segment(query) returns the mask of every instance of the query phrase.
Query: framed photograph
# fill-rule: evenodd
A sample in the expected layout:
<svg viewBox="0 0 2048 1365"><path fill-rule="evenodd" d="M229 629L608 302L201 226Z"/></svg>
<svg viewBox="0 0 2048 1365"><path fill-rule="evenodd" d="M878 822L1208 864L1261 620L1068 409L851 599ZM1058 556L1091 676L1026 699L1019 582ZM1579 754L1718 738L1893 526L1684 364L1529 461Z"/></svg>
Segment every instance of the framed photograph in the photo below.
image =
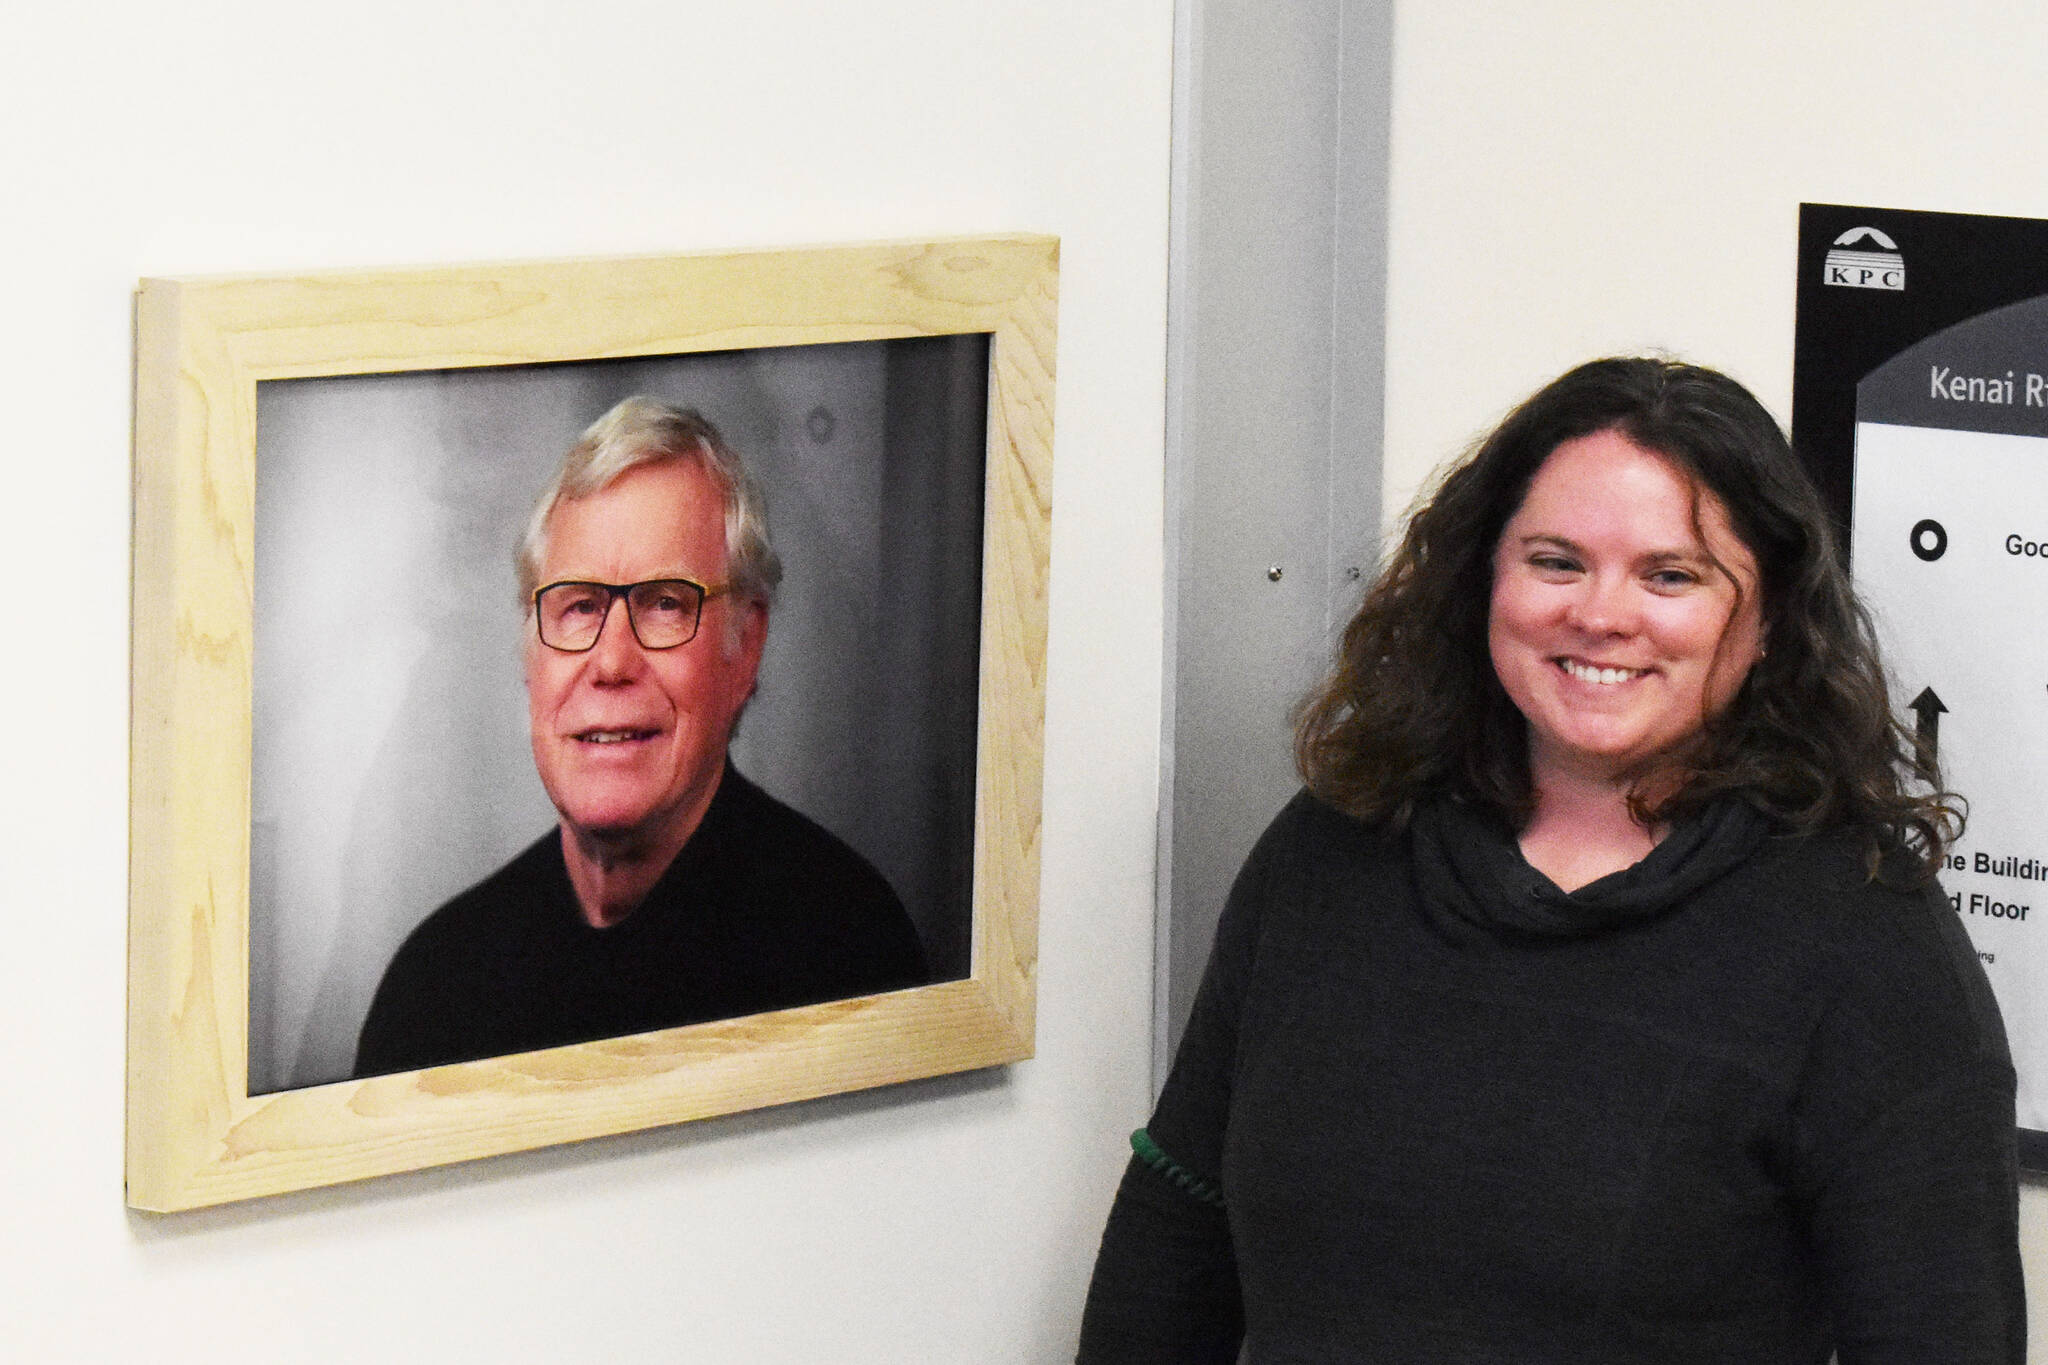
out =
<svg viewBox="0 0 2048 1365"><path fill-rule="evenodd" d="M159 1212L198 1207L1015 1061L1032 1055L1058 240L1018 235L912 243L296 276L145 280L138 290L127 1181L130 1205ZM613 924L591 888L614 863L552 750L554 678L625 696L624 669L647 669L688 714L701 661L743 659L746 683L699 763L715 793ZM646 423L703 436L743 468L781 568L779 588L733 587L616 527L671 524L583 515L665 482L630 465L585 491L557 471ZM654 719L587 722L568 747L613 778L667 741ZM720 554L742 520L725 474ZM576 610L601 623L589 640L563 636Z"/></svg>

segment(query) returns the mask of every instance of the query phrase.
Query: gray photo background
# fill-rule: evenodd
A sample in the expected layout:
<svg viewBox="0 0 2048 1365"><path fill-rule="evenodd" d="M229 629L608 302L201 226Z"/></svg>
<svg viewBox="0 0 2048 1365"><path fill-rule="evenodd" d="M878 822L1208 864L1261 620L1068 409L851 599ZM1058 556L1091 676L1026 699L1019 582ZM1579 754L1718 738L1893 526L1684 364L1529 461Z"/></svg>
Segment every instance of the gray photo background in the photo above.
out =
<svg viewBox="0 0 2048 1365"><path fill-rule="evenodd" d="M584 427L619 398L640 392L704 412L748 460L767 493L773 537L786 565L755 697L731 746L735 763L764 787L852 843L892 881L913 916L940 979L970 970L973 797L988 343L979 335L542 366L264 382L259 387L252 813L250 1093L263 1093L346 1078L358 1032L384 965L418 921L556 824L528 750L512 549L538 490Z"/></svg>

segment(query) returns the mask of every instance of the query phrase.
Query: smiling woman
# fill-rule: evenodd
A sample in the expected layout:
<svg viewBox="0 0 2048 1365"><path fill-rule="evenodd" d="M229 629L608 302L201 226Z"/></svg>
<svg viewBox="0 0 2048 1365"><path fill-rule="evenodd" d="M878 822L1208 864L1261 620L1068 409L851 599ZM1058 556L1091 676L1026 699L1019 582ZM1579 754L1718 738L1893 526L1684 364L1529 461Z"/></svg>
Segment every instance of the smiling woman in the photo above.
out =
<svg viewBox="0 0 2048 1365"><path fill-rule="evenodd" d="M1734 534L1719 498L1695 491L1669 461L1615 431L1605 431L1562 444L1544 464L1496 545L1489 640L1492 662L1507 694L1531 725L1531 763L1540 769L1582 763L1608 776L1666 759L1728 703L1759 655L1760 629L1755 558Z"/></svg>
<svg viewBox="0 0 2048 1365"><path fill-rule="evenodd" d="M1730 702L1761 654L1756 558L1735 534L1720 498L1692 486L1672 462L1612 429L1561 443L1542 465L1494 548L1489 654L1502 688L1526 721L1535 810L1520 839L1526 857L1567 891L1622 868L1649 853L1656 828L1637 819L1612 820L1605 839L1588 839L1584 813L1607 788L1654 790L1680 784L1686 748Z"/></svg>
<svg viewBox="0 0 2048 1365"><path fill-rule="evenodd" d="M1615 359L1575 368L1519 406L1422 504L1345 634L1337 670L1302 711L1297 752L1308 785L1267 830L1233 889L1178 1057L1111 1211L1083 1329L1082 1362L1232 1362L1248 1340L1252 1359L1641 1361L2021 1361L2025 1307L2017 1254L2012 1069L1990 989L1932 876L1957 822L1936 774L1892 713L1868 622L1850 590L1820 502L1769 414L1725 375L1661 359Z"/></svg>
<svg viewBox="0 0 2048 1365"><path fill-rule="evenodd" d="M1836 826L1857 830L1873 870L1879 856L1932 873L1958 818L1892 710L1872 630L1848 582L1822 505L1773 418L1737 383L1711 370L1648 359L1597 361L1566 374L1513 411L1412 513L1403 538L1347 629L1335 672L1303 709L1296 754L1313 790L1356 817L1405 824L1421 801L1449 789L1522 825L1535 810L1528 717L1493 652L1497 613L1512 595L1500 574L1511 520L1541 517L1592 517L1596 499L1624 538L1640 538L1642 594L1689 575L1712 597L1730 589L1757 612L1754 667L1740 669L1748 625L1716 635L1733 694L1698 712L1658 749L1683 760L1677 784L1627 781L1627 796L1642 824L1667 822L1735 793L1780 824L1809 833ZM1583 662L1643 664L1646 658L1602 654Z"/></svg>

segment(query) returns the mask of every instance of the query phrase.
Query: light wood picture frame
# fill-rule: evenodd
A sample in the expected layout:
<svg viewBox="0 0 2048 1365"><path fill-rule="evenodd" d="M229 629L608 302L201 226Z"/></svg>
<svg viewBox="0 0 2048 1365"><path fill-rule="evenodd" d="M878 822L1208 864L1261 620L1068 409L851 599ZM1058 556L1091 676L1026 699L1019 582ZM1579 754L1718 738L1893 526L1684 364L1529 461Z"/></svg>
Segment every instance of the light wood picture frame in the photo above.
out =
<svg viewBox="0 0 2048 1365"><path fill-rule="evenodd" d="M1022 234L918 242L436 268L142 281L137 297L126 1190L130 1206L163 1213L377 1176L1022 1060L1033 1054L1058 243L1053 237ZM970 334L989 338L972 838L971 964L965 976L914 989L389 1075L251 1093L251 791L257 574L258 386L270 381L542 366Z"/></svg>

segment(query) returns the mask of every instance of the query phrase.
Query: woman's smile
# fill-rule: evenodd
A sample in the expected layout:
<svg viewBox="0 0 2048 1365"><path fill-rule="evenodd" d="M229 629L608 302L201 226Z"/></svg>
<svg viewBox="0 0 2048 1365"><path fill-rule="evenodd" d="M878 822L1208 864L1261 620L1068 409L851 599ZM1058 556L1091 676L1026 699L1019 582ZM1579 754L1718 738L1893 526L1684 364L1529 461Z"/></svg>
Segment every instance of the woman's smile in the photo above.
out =
<svg viewBox="0 0 2048 1365"><path fill-rule="evenodd" d="M1629 779L1681 752L1729 701L1759 654L1761 633L1756 560L1734 533L1719 499L1693 485L1671 461L1610 430L1560 444L1542 465L1496 545L1488 645L1498 679L1529 724L1532 774L1537 781L1567 771L1604 779Z"/></svg>

